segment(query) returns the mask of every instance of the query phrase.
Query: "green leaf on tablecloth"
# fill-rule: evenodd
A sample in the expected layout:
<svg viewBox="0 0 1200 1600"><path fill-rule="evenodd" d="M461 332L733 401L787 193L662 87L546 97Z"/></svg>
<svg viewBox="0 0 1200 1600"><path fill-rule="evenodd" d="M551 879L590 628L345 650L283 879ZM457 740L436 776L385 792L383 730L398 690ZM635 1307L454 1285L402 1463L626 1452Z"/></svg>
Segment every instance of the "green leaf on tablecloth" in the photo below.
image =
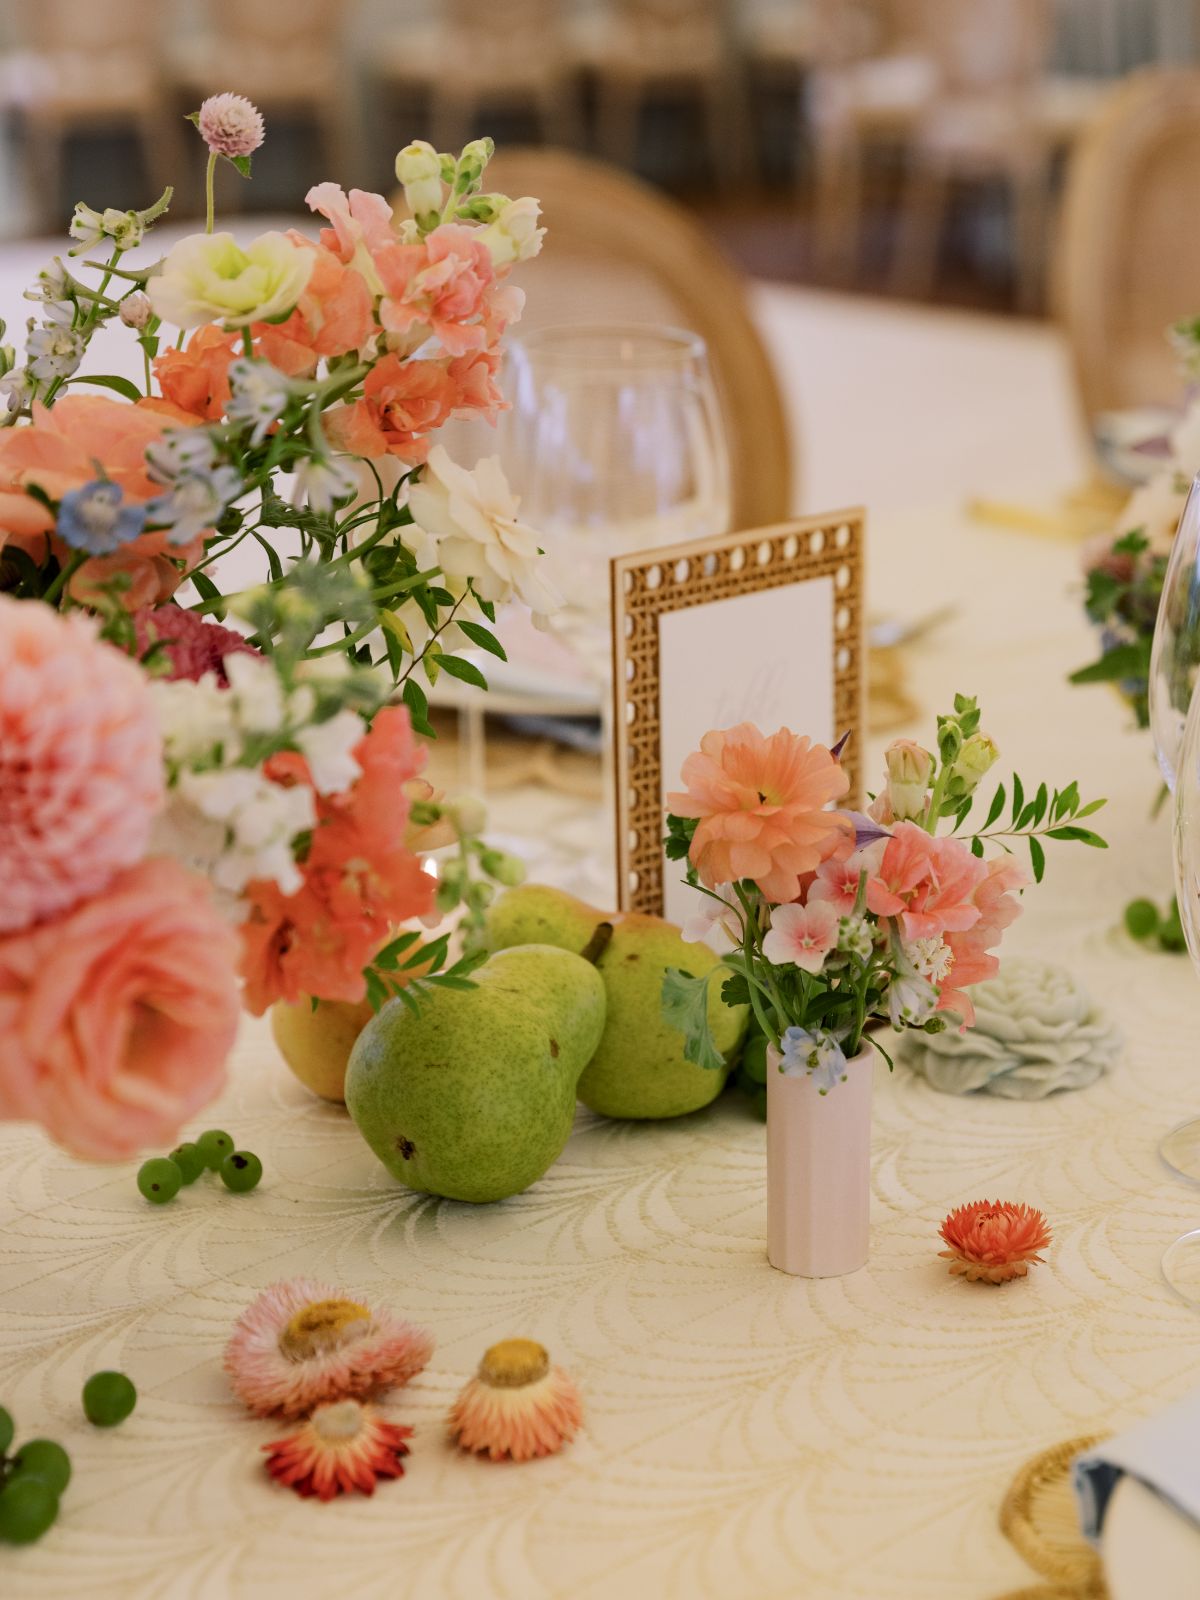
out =
<svg viewBox="0 0 1200 1600"><path fill-rule="evenodd" d="M698 977L678 969L668 969L664 976L661 994L661 1006L663 1021L684 1035L684 1057L705 1070L721 1070L725 1064L724 1057L715 1045L708 1022L708 976Z"/></svg>
<svg viewBox="0 0 1200 1600"><path fill-rule="evenodd" d="M1045 869L1045 856L1044 849L1040 841L1035 837L1030 837L1028 841L1035 882L1041 884Z"/></svg>

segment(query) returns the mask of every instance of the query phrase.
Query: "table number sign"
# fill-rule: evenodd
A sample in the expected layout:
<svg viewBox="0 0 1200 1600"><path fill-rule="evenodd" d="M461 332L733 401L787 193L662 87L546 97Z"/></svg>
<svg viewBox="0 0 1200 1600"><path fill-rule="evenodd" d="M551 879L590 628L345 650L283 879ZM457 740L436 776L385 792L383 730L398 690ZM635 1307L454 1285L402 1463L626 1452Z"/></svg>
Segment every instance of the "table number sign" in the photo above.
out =
<svg viewBox="0 0 1200 1600"><path fill-rule="evenodd" d="M864 513L854 509L615 558L612 562L616 853L619 907L684 920L696 899L662 851L664 794L679 786L680 766L708 730L750 720L767 732L784 725L829 745L849 731L844 763L852 784L845 805L858 805L861 779L864 661L862 584Z"/></svg>

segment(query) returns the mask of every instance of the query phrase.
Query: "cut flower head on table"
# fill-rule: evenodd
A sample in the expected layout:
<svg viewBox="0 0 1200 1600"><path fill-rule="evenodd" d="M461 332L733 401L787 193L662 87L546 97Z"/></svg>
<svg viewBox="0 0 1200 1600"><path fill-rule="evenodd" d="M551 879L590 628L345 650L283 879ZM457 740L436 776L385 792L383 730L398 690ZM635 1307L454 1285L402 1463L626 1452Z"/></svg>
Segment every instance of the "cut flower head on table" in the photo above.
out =
<svg viewBox="0 0 1200 1600"><path fill-rule="evenodd" d="M542 575L541 544L494 460L463 469L436 442L451 418L494 418L506 404L497 382L502 337L523 308L513 272L541 248L537 201L483 192L492 141L478 138L457 155L414 143L396 158L409 215L396 217L385 197L318 182L306 198L324 227L241 237L215 228L214 168L227 160L245 178L265 132L261 115L243 96L219 94L192 118L207 149L208 224L151 261L135 255L169 207L171 190L142 211L77 205L67 248L36 276L24 356L0 344L0 880L0 1117L39 1121L66 1147L87 1157L123 1157L167 1140L219 1090L241 1003L258 1013L279 1000L420 1003L428 985L468 985L475 956L452 962L446 937L421 945L419 923L461 909L469 929L480 921L494 882L514 882L519 865L478 838L482 821L435 793L423 776L430 726L426 690L443 675L487 688L466 647L505 657L495 630L498 608L514 602L544 616L558 601ZM85 370L94 335L106 327L130 341L142 379ZM445 871L430 875L427 852L454 849Z"/></svg>
<svg viewBox="0 0 1200 1600"><path fill-rule="evenodd" d="M970 988L1000 970L996 947L1020 911L1019 893L1044 875L1046 840L1106 847L1103 839L1083 824L1105 801L1084 802L1074 781L1054 792L1043 782L1032 790L1016 775L977 810L979 786L999 758L974 699L958 695L952 713L938 718L936 749L897 739L885 753L885 783L866 814L831 809L850 789L839 753L783 729L767 737L749 723L707 734L682 768L683 790L668 795L667 856L687 863L687 881L704 895L709 914L692 920L684 936L701 939L719 925L729 939L722 995L728 1005L750 1005L757 1027L778 1053L781 1073L811 1077L822 1094L845 1079L847 1063L868 1042L887 1056L870 1024L933 1032L973 1022ZM724 1063L708 1028L708 979L672 969L663 983L663 1015L684 1034L687 1059L715 1071ZM1013 852L1017 845L1028 851L1029 871Z"/></svg>

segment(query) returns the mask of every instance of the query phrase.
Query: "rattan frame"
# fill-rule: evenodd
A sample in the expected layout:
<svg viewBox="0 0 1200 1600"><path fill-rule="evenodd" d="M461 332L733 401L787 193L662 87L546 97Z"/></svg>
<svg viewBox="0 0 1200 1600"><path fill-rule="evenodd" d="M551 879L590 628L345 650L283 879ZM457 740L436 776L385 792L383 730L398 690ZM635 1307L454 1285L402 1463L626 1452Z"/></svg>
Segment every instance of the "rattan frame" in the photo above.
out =
<svg viewBox="0 0 1200 1600"><path fill-rule="evenodd" d="M865 670L863 571L866 515L859 507L614 558L611 564L613 635L613 724L618 908L661 915L664 908L664 874L658 617L664 613L819 578L834 580L834 706L837 731L851 733L843 761L852 786L846 804L860 804Z"/></svg>

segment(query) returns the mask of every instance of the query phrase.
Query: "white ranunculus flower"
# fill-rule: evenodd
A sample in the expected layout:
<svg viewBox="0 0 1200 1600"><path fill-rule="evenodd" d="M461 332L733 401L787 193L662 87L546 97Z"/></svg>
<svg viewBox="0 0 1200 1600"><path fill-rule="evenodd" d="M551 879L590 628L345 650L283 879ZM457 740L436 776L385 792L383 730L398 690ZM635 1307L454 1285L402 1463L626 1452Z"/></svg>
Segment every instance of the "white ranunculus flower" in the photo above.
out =
<svg viewBox="0 0 1200 1600"><path fill-rule="evenodd" d="M299 248L281 232L263 233L243 250L229 232L190 235L177 243L168 253L159 272L150 277L145 288L155 312L164 321L185 329L217 321L234 328L281 317L293 310L309 280L316 257L315 251Z"/></svg>
<svg viewBox="0 0 1200 1600"><path fill-rule="evenodd" d="M481 600L504 603L514 594L537 615L544 616L558 608L559 598L541 573L540 536L518 520L519 500L510 489L497 457L484 458L470 471L454 463L441 445L433 448L419 480L409 489L408 504L415 522L435 544L437 560L451 587L470 579Z"/></svg>

